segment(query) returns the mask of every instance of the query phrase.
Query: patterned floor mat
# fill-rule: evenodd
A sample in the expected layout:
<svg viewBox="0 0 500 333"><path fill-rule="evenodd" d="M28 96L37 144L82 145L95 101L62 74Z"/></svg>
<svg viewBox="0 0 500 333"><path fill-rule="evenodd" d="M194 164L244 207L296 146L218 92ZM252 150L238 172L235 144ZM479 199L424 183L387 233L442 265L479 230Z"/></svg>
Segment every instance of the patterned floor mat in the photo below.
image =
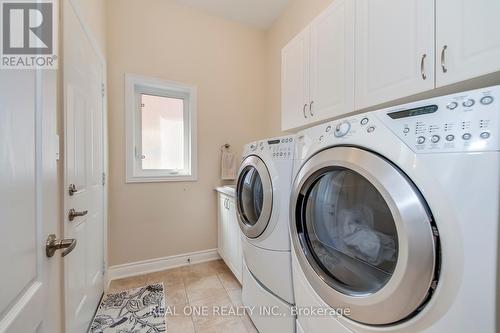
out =
<svg viewBox="0 0 500 333"><path fill-rule="evenodd" d="M165 314L165 296L163 283L159 283L119 292L106 294L103 298L100 304L91 326L90 333L154 333L166 331Z"/></svg>

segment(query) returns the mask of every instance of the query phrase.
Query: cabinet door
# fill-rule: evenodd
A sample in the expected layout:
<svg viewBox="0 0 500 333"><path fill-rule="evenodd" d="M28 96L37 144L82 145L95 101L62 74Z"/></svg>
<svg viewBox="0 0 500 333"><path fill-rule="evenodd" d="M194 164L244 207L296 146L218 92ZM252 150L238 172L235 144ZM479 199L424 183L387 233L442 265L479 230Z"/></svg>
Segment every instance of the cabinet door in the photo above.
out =
<svg viewBox="0 0 500 333"><path fill-rule="evenodd" d="M225 260L227 259L227 228L228 222L227 224L228 215L227 210L228 212L227 205L227 197L223 195L219 194L218 205L218 251L221 257Z"/></svg>
<svg viewBox="0 0 500 333"><path fill-rule="evenodd" d="M235 206L235 202L232 198L229 202L228 223L231 227L230 226L231 248L231 259L235 275L241 284L242 278L242 263L243 265L242 256L242 252L241 237L240 228L237 219Z"/></svg>
<svg viewBox="0 0 500 333"><path fill-rule="evenodd" d="M355 98L356 109L360 109L414 94L434 88L434 0L356 0L356 85Z"/></svg>
<svg viewBox="0 0 500 333"><path fill-rule="evenodd" d="M354 111L354 11L355 5L353 0L337 0L311 23L310 74L310 90L311 96L310 115L313 121L319 121Z"/></svg>
<svg viewBox="0 0 500 333"><path fill-rule="evenodd" d="M309 120L308 112L309 102L309 60L310 32L309 27L299 34L282 49L282 70L281 74L282 100L282 130L287 130L306 125Z"/></svg>
<svg viewBox="0 0 500 333"><path fill-rule="evenodd" d="M500 70L500 0L437 0L436 5L436 42L437 86L442 86Z"/></svg>

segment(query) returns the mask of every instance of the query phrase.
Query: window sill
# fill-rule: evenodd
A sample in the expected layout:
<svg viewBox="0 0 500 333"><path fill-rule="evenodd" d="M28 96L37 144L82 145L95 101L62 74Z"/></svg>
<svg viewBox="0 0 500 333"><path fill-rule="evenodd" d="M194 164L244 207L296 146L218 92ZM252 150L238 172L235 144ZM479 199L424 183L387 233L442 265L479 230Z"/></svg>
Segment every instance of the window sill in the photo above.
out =
<svg viewBox="0 0 500 333"><path fill-rule="evenodd" d="M149 183L172 182L194 182L198 180L197 176L191 175L178 175L176 176L166 176L148 177L144 176L128 177L126 179L126 183Z"/></svg>

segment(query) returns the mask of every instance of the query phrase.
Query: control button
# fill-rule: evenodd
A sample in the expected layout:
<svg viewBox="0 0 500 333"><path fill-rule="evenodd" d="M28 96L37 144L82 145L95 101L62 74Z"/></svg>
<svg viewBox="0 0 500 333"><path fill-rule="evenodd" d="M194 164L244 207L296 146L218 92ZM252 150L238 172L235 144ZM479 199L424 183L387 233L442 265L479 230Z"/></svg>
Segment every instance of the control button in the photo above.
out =
<svg viewBox="0 0 500 333"><path fill-rule="evenodd" d="M250 149L253 151L257 148L256 145L252 144L251 146L250 144Z"/></svg>
<svg viewBox="0 0 500 333"><path fill-rule="evenodd" d="M495 99L491 96L486 96L482 98L481 98L480 102L482 103L480 104L487 105L491 104L494 100Z"/></svg>
<svg viewBox="0 0 500 333"><path fill-rule="evenodd" d="M463 104L464 107L472 107L475 103L476 102L472 99L468 99L464 101Z"/></svg>
<svg viewBox="0 0 500 333"><path fill-rule="evenodd" d="M292 142L293 142L293 138L290 138L289 141Z"/></svg>
<svg viewBox="0 0 500 333"><path fill-rule="evenodd" d="M366 117L364 118L360 121L361 126L362 125L366 125L369 121L370 120Z"/></svg>
<svg viewBox="0 0 500 333"><path fill-rule="evenodd" d="M330 132L332 127L330 125L326 127L325 132Z"/></svg>
<svg viewBox="0 0 500 333"><path fill-rule="evenodd" d="M375 126L371 126L367 128L367 132L370 133L374 132L375 130Z"/></svg>
<svg viewBox="0 0 500 333"><path fill-rule="evenodd" d="M490 138L491 135L490 132L482 132L480 135L480 136L482 139L486 139Z"/></svg>
<svg viewBox="0 0 500 333"><path fill-rule="evenodd" d="M431 142L434 143L438 143L440 140L441 139L439 135L433 135L431 138Z"/></svg>
<svg viewBox="0 0 500 333"><path fill-rule="evenodd" d="M349 131L351 127L350 123L346 121L344 121L336 126L335 131L335 137L342 137L346 135Z"/></svg>
<svg viewBox="0 0 500 333"><path fill-rule="evenodd" d="M403 134L404 132L405 134L410 132L410 128L409 127L405 127L403 130Z"/></svg>
<svg viewBox="0 0 500 333"><path fill-rule="evenodd" d="M419 136L417 139L417 144L424 144L426 140L426 138L422 136Z"/></svg>
<svg viewBox="0 0 500 333"><path fill-rule="evenodd" d="M324 137L323 136L322 134L319 138L319 141L322 142Z"/></svg>
<svg viewBox="0 0 500 333"><path fill-rule="evenodd" d="M453 110L458 107L458 103L456 102L450 102L447 106L447 107L449 110Z"/></svg>
<svg viewBox="0 0 500 333"><path fill-rule="evenodd" d="M450 134L446 136L446 140L449 141L453 141L455 138L455 136L451 134Z"/></svg>
<svg viewBox="0 0 500 333"><path fill-rule="evenodd" d="M465 140L470 140L472 136L470 133L466 133L462 135L462 139Z"/></svg>

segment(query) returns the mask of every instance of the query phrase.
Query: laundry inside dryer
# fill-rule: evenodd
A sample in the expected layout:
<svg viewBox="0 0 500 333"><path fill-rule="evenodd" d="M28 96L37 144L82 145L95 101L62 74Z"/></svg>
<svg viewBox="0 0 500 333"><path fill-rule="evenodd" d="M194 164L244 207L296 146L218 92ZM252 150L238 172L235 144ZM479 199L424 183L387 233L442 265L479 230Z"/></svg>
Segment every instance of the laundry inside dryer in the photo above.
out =
<svg viewBox="0 0 500 333"><path fill-rule="evenodd" d="M398 246L396 226L389 208L379 192L368 180L356 172L339 167L322 171L312 184L306 196L303 222L304 226L304 236L310 246L311 255L317 258L316 262L336 281L341 285L343 289L348 289L355 293L373 293L383 287L390 278L395 269L398 256Z"/></svg>

